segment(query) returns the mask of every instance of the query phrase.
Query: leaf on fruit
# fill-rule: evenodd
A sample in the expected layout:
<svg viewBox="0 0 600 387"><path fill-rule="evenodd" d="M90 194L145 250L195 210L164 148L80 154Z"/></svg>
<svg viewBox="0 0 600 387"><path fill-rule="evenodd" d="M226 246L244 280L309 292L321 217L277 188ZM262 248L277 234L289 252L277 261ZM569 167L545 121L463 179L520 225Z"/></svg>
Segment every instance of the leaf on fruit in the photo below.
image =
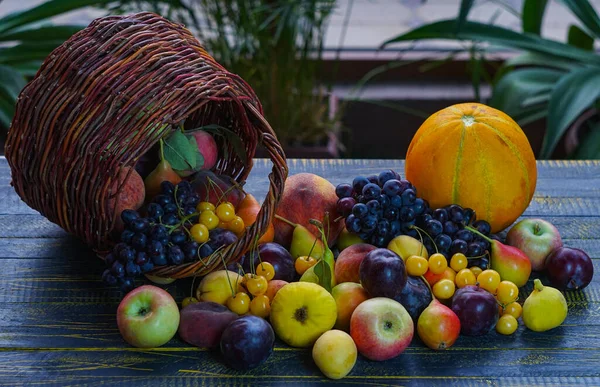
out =
<svg viewBox="0 0 600 387"><path fill-rule="evenodd" d="M191 143L181 131L177 130L164 141L164 157L171 165L173 169L181 171L186 170L195 170L197 163L197 153L199 153L197 146L193 147Z"/></svg>
<svg viewBox="0 0 600 387"><path fill-rule="evenodd" d="M204 158L200 151L199 150L198 145L196 139L193 135L188 135L188 137L190 144L196 151L195 150L196 158L196 166L194 170L197 171L201 169L204 165Z"/></svg>
<svg viewBox="0 0 600 387"><path fill-rule="evenodd" d="M314 272L317 276L319 280L319 284L323 287L329 292L331 292L331 274L332 276L331 270L328 264L322 259L314 266Z"/></svg>

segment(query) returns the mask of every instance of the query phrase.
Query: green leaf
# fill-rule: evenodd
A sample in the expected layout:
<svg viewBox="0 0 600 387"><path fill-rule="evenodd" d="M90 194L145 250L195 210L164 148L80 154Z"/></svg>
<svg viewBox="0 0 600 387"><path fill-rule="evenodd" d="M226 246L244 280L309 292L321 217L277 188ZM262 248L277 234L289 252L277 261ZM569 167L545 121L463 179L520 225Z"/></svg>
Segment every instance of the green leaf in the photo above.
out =
<svg viewBox="0 0 600 387"><path fill-rule="evenodd" d="M545 158L550 157L558 142L569 126L578 116L593 104L594 104L600 95L600 69L594 68L582 68L564 75L554 87L548 108L549 110L547 130L542 145L540 157Z"/></svg>
<svg viewBox="0 0 600 387"><path fill-rule="evenodd" d="M594 37L600 37L600 19L595 11L593 7L588 0L558 0L570 9L573 13L590 32L596 36Z"/></svg>
<svg viewBox="0 0 600 387"><path fill-rule="evenodd" d="M542 38L536 35L524 33L519 33L502 27L467 21L458 33L454 32L455 20L445 20L422 26L406 33L387 40L382 46L398 42L425 39L451 39L484 41L509 48L527 50L538 53L547 54L600 66L600 56L563 43Z"/></svg>
<svg viewBox="0 0 600 387"><path fill-rule="evenodd" d="M580 139L579 145L575 151L572 155L572 158L579 159L600 159L600 123L590 124L590 131Z"/></svg>
<svg viewBox="0 0 600 387"><path fill-rule="evenodd" d="M164 142L164 157L171 165L173 169L181 171L186 170L195 170L197 160L196 153L198 152L198 148L192 148L190 142L184 134L181 131L177 130Z"/></svg>
<svg viewBox="0 0 600 387"><path fill-rule="evenodd" d="M88 6L106 4L115 0L49 0L35 7L26 10L13 13L6 16L0 19L0 34L6 33L5 32L30 23L37 22L65 13L70 11Z"/></svg>
<svg viewBox="0 0 600 387"><path fill-rule="evenodd" d="M4 34L0 34L0 41L30 41L34 42L45 41L55 41L62 42L70 38L74 34L83 28L80 26L74 26L66 25L64 26L47 26L35 28L26 28L17 30L13 30Z"/></svg>
<svg viewBox="0 0 600 387"><path fill-rule="evenodd" d="M496 85L493 90L492 97L490 101L490 105L503 111L513 118L518 115L526 111L523 102L532 97L551 92L556 82L564 76L565 72L553 69L537 68L521 68L513 71L504 76Z"/></svg>
<svg viewBox="0 0 600 387"><path fill-rule="evenodd" d="M523 3L522 13L521 17L522 21L522 28L523 32L532 33L540 36L542 23L547 4L547 0L525 0Z"/></svg>
<svg viewBox="0 0 600 387"><path fill-rule="evenodd" d="M503 65L507 67L522 66L535 66L548 67L562 69L569 71L579 66L577 64L552 55L542 54L530 52L526 52L507 60Z"/></svg>
<svg viewBox="0 0 600 387"><path fill-rule="evenodd" d="M456 22L455 31L459 31L466 20L471 9L474 4L474 0L462 0L460 5L459 14L456 20Z"/></svg>
<svg viewBox="0 0 600 387"><path fill-rule="evenodd" d="M216 124L212 124L186 131L188 133L200 130L202 130L215 135L224 137L226 140L232 147L237 156L241 159L244 164L248 163L247 162L247 155L246 150L238 134L232 130L228 128Z"/></svg>
<svg viewBox="0 0 600 387"><path fill-rule="evenodd" d="M570 25L568 32L568 41L569 45L577 47L585 50L592 51L594 47L594 39L590 36L582 29L575 25Z"/></svg>
<svg viewBox="0 0 600 387"><path fill-rule="evenodd" d="M5 128L9 127L11 122L14 115L14 101L10 99L5 96L0 96L0 125Z"/></svg>
<svg viewBox="0 0 600 387"><path fill-rule="evenodd" d="M29 43L29 42L10 47L4 47L0 48L0 64L7 64L27 62L42 60L42 61L57 47L62 43L58 41L53 42L33 43Z"/></svg>
<svg viewBox="0 0 600 387"><path fill-rule="evenodd" d="M196 171L200 170L204 164L204 158L200 151L199 150L198 145L196 139L193 135L188 135L187 137L192 148L196 150L195 154L196 156L196 165L194 169Z"/></svg>
<svg viewBox="0 0 600 387"><path fill-rule="evenodd" d="M319 280L319 284L323 287L330 293L332 289L331 286L331 270L328 264L322 259L314 265L314 272L317 276Z"/></svg>
<svg viewBox="0 0 600 387"><path fill-rule="evenodd" d="M5 96L9 99L15 101L23 87L25 86L26 82L25 78L16 70L8 66L0 65L0 94Z"/></svg>

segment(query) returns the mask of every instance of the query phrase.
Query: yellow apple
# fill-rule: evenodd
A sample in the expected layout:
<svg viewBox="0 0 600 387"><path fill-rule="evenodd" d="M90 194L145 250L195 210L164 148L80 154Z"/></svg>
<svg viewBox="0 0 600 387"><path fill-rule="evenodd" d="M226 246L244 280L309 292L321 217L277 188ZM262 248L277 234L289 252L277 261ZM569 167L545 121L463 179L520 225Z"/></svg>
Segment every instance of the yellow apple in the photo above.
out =
<svg viewBox="0 0 600 387"><path fill-rule="evenodd" d="M199 284L196 293L196 298L200 301L212 301L224 305L229 297L232 296L232 288L235 293L243 278L236 272L225 270L220 270L211 273L204 277Z"/></svg>
<svg viewBox="0 0 600 387"><path fill-rule="evenodd" d="M314 345L312 352L313 359L318 367L325 376L332 379L340 379L346 376L351 371L355 364L357 359L357 348L351 336L345 332L338 330L331 330L322 334L317 340Z"/></svg>

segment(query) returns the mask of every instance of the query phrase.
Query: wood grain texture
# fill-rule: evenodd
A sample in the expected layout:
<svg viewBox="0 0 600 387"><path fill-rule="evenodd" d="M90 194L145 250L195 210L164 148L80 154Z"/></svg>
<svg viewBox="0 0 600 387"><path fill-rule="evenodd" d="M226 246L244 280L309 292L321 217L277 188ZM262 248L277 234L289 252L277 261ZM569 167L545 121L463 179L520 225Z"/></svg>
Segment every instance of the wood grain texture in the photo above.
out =
<svg viewBox="0 0 600 387"><path fill-rule="evenodd" d="M245 373L233 371L224 366L217 353L189 346L176 337L163 347L150 350L135 349L124 343L117 329L115 313L121 296L116 289L105 287L99 278L103 266L90 249L22 203L9 185L9 170L4 159L0 159L0 307L0 386L41 385L168 385L219 385L232 386L255 385L396 385L454 386L497 385L600 385L600 277L596 275L592 284L583 290L565 294L570 310L563 326L545 333L535 333L520 326L516 334L506 337L493 332L483 337L460 337L455 346L446 351L436 352L425 348L416 336L410 347L399 357L385 362L373 362L360 357L352 373L343 380L334 382L323 378L311 359L310 351L290 348L278 341L270 359L257 369ZM600 272L600 161L538 161L539 178L535 197L523 217L543 217L557 226L567 246L582 248L592 256L596 273ZM403 171L403 162L396 160L289 160L290 173L309 172L319 174L335 184L351 181L356 175L369 175L390 168ZM268 160L257 160L245 188L259 199L266 195ZM191 280L183 280L165 287L178 301L190 294ZM521 301L532 291L530 282L521 292Z"/></svg>

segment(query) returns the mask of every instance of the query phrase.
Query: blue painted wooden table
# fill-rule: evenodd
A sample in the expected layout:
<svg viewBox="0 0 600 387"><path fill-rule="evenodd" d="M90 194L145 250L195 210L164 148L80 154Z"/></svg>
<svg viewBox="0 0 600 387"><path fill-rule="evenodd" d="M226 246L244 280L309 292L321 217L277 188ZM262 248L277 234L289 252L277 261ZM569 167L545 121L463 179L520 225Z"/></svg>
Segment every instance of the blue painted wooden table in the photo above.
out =
<svg viewBox="0 0 600 387"><path fill-rule="evenodd" d="M313 363L309 350L291 348L279 343L266 363L250 372L237 372L225 367L216 353L190 346L175 338L163 347L149 350L132 348L122 340L117 328L115 313L121 296L117 289L106 288L99 278L104 266L91 250L21 202L10 186L10 171L5 159L0 159L0 386L37 385L218 385L298 385L335 383L323 377ZM351 374L336 384L361 385L476 385L600 385L600 161L550 161L538 163L538 178L536 194L524 217L543 217L558 226L566 246L582 248L593 258L596 274L593 283L584 290L566 293L570 313L562 326L546 333L536 333L520 327L514 335L506 337L493 332L483 337L461 337L450 350L436 352L424 347L416 338L406 351L397 358L383 362L372 362L360 357ZM290 173L311 172L327 178L334 184L351 181L354 176L376 173L387 168L403 171L403 162L396 160L289 160ZM257 159L245 189L261 199L266 193L269 162ZM165 288L179 301L190 293L190 282L180 281ZM521 301L527 296L532 287L530 283L522 292Z"/></svg>

